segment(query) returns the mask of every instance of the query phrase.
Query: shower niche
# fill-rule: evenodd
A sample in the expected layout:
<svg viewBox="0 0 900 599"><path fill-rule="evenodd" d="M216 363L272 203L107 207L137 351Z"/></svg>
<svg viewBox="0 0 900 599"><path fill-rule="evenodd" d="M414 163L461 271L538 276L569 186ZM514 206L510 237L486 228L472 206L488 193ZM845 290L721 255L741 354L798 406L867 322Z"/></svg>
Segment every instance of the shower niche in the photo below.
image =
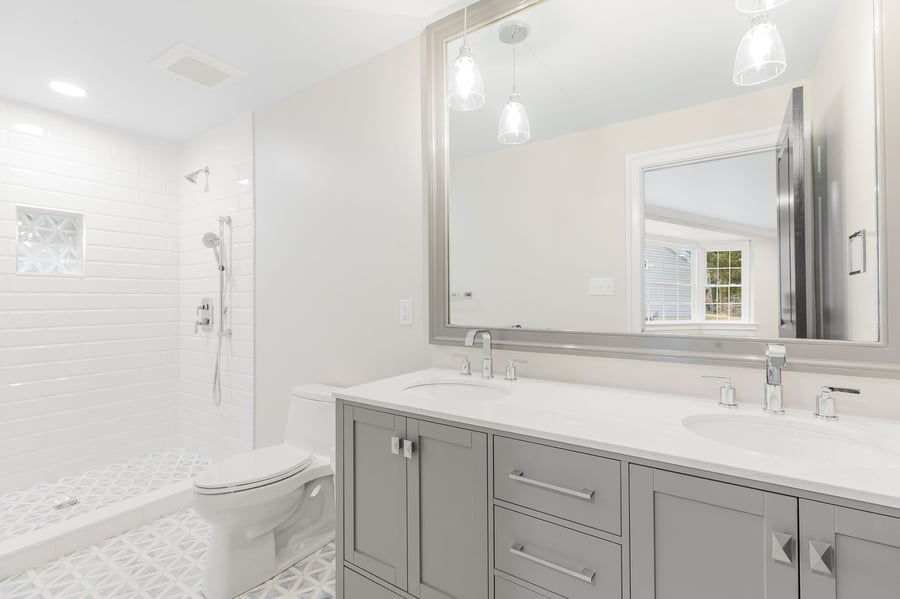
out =
<svg viewBox="0 0 900 599"><path fill-rule="evenodd" d="M16 251L17 257L16 274L57 275L80 276L84 274L84 218L82 214L21 205L16 207L17 237Z"/></svg>

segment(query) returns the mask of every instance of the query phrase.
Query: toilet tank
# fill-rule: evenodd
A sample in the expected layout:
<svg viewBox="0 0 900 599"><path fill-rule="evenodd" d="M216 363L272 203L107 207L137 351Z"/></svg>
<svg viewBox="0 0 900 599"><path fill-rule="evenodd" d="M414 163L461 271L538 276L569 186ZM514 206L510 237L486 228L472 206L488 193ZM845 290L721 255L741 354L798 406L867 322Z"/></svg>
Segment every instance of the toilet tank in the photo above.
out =
<svg viewBox="0 0 900 599"><path fill-rule="evenodd" d="M339 387L317 384L305 384L293 387L285 433L285 443L311 451L316 454L333 459L335 442L336 416L334 400L331 393L340 389Z"/></svg>

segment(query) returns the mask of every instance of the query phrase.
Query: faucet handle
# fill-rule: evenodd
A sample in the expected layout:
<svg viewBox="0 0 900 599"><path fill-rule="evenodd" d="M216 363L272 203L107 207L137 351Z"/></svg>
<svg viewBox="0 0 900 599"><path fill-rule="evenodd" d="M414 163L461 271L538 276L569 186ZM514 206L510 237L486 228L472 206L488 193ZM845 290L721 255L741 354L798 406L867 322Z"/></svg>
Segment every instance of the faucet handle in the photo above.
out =
<svg viewBox="0 0 900 599"><path fill-rule="evenodd" d="M720 390L719 406L729 408L734 408L738 407L735 397L735 391L732 377L704 375L701 377L705 380L717 382L721 383Z"/></svg>
<svg viewBox="0 0 900 599"><path fill-rule="evenodd" d="M816 398L816 409L814 414L817 418L829 421L837 420L838 417L836 412L835 399L831 393L840 393L856 395L861 394L861 390L853 388L845 388L830 386L823 386Z"/></svg>
<svg viewBox="0 0 900 599"><path fill-rule="evenodd" d="M468 358L467 354L462 353L453 354L454 357L461 358L459 373L460 375L469 376L471 375L471 364Z"/></svg>
<svg viewBox="0 0 900 599"><path fill-rule="evenodd" d="M506 365L506 373L505 380L510 381L516 381L517 379L516 364L528 364L527 360L521 359L508 359Z"/></svg>

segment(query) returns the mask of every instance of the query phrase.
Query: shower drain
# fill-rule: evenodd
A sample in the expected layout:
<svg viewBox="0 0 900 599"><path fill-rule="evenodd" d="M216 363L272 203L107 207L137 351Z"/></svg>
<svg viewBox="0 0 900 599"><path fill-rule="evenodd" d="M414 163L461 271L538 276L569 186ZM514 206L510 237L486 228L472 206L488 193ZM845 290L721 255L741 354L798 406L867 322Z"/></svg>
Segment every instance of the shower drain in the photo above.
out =
<svg viewBox="0 0 900 599"><path fill-rule="evenodd" d="M67 496L60 499L53 503L53 508L56 510L61 510L70 507L74 506L80 503L77 498L72 498Z"/></svg>

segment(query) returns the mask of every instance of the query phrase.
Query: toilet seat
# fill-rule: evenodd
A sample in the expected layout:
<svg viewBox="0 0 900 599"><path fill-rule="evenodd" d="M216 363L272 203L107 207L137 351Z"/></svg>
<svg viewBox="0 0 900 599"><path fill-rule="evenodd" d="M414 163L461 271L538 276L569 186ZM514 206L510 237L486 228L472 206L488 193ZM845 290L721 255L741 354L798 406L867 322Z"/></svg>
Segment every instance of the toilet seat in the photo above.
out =
<svg viewBox="0 0 900 599"><path fill-rule="evenodd" d="M283 480L304 471L310 464L315 456L312 452L287 444L259 449L229 457L211 465L208 469L196 476L194 480L194 488L197 493L210 495L228 493L257 488Z"/></svg>

